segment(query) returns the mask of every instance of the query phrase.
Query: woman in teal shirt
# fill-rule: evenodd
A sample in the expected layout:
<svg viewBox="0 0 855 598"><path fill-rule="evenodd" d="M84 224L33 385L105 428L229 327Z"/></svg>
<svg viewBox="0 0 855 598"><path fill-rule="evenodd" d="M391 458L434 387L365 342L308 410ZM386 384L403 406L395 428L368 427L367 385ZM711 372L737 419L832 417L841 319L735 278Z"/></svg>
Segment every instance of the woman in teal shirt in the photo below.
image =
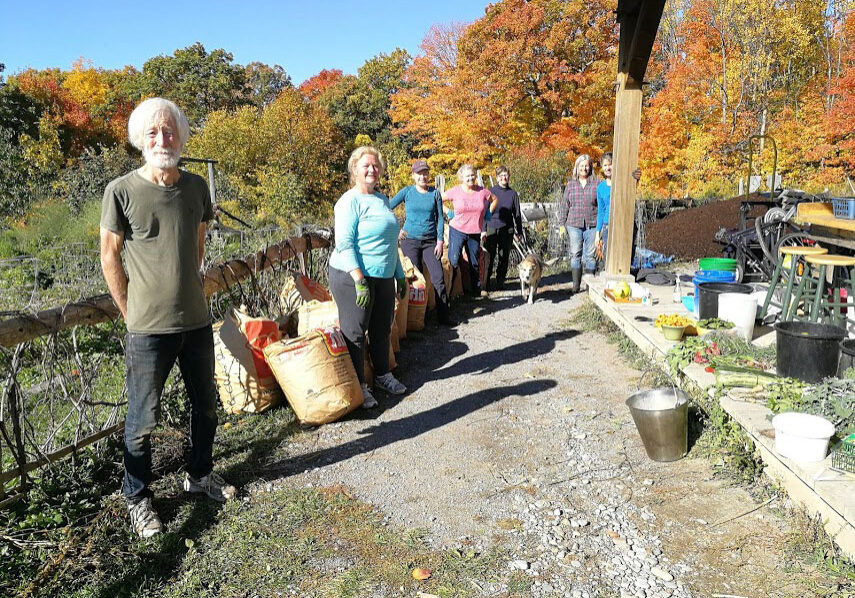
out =
<svg viewBox="0 0 855 598"><path fill-rule="evenodd" d="M375 407L377 403L366 383L364 373L364 354L366 333L371 341L369 349L375 373L375 387L391 394L404 394L407 388L389 372L389 337L394 316L396 287L398 296L402 298L407 291L406 281L397 250L399 227L386 196L376 191L376 186L385 169L385 163L379 151L370 146L361 146L354 150L348 161L348 169L353 187L343 194L335 204L335 247L330 257L329 270L330 289L338 308L340 325L363 392L363 408Z"/></svg>
<svg viewBox="0 0 855 598"><path fill-rule="evenodd" d="M420 271L428 270L436 297L437 315L440 325L454 325L449 315L448 299L440 259L443 253L444 223L441 193L433 187L429 187L430 173L428 164L423 160L417 160L412 167L414 185L408 186L397 193L389 203L392 209L404 202L406 213L406 218L401 235L400 246L402 251Z"/></svg>

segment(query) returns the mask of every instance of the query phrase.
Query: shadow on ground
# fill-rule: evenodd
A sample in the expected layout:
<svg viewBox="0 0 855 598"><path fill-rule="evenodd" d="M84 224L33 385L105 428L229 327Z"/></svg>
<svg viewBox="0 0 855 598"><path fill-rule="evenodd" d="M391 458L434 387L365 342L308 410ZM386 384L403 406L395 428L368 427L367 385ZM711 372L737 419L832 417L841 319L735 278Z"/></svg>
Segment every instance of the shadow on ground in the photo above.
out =
<svg viewBox="0 0 855 598"><path fill-rule="evenodd" d="M443 426L492 404L513 396L527 396L540 393L557 386L557 382L553 380L532 380L509 386L487 389L463 396L428 410L413 414L405 418L389 422L382 422L368 427L361 431L364 436L335 447L306 453L294 460L291 459L270 464L265 473L267 479L299 474L314 467L316 463L328 464L340 462L397 442L414 438L432 430Z"/></svg>

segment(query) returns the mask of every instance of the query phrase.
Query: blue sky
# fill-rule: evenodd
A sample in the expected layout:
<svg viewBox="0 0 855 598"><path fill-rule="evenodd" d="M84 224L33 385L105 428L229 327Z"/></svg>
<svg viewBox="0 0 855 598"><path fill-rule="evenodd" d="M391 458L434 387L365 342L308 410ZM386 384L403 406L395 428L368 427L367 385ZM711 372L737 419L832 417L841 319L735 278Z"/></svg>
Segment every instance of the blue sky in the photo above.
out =
<svg viewBox="0 0 855 598"><path fill-rule="evenodd" d="M245 64L254 61L282 65L296 85L324 68L354 73L369 57L401 47L417 55L419 44L431 25L473 21L483 16L488 0L428 0L424 2L377 0L366 2L331 0L280 1L260 0L229 1L223 0L156 2L117 0L0 0L0 62L6 65L5 76L30 67L39 69L56 67L66 70L81 56L92 61L95 66L112 69L130 65L140 68L147 59L201 41L207 50L223 48L233 54L236 63Z"/></svg>

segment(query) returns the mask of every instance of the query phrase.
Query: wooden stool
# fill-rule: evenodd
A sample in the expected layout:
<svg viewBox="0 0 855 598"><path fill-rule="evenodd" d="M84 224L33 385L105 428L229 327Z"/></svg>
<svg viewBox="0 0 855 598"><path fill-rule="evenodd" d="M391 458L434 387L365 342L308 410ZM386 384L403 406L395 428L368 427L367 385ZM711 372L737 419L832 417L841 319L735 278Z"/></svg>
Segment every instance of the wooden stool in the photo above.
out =
<svg viewBox="0 0 855 598"><path fill-rule="evenodd" d="M855 257L839 255L818 254L804 256L809 271L802 276L791 306L791 319L814 322L830 320L833 324L845 327L845 319L842 308L847 306L848 298L853 296L853 281L855 281ZM804 298L803 316L799 316L796 312L797 305ZM835 271L836 267L843 268L845 273L842 281ZM840 291L845 288L848 296L846 302L842 299ZM831 267L831 286L827 287L827 276ZM831 289L831 298L825 292Z"/></svg>
<svg viewBox="0 0 855 598"><path fill-rule="evenodd" d="M781 309L779 320L788 321L791 307L793 288L796 280L799 276L799 265L804 265L805 256L827 254L827 249L817 246L781 246L779 250L780 256L770 282L769 288L759 316L761 320L767 315L770 305ZM774 301L774 294L785 275L786 280L780 302ZM787 259L791 260L789 266L784 265Z"/></svg>

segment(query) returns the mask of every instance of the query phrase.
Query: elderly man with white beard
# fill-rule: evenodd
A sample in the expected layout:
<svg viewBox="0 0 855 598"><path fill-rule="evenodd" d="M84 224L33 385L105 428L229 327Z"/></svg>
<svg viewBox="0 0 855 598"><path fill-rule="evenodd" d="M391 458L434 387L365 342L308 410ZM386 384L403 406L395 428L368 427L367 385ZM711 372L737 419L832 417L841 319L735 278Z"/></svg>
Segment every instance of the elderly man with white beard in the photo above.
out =
<svg viewBox="0 0 855 598"><path fill-rule="evenodd" d="M235 496L235 489L213 470L213 443L217 424L212 325L200 275L207 222L214 217L208 186L203 178L177 168L183 146L189 136L189 123L180 109L169 100L154 98L143 101L129 116L128 140L144 154L144 166L112 181L105 190L100 221L101 265L110 292L127 325L126 354L128 409L124 432L124 473L123 489L134 531L145 539L162 531L162 524L152 504L151 434L157 424L163 387L172 368L177 360L191 406L190 436L191 448L183 483L184 490L223 502Z"/></svg>

